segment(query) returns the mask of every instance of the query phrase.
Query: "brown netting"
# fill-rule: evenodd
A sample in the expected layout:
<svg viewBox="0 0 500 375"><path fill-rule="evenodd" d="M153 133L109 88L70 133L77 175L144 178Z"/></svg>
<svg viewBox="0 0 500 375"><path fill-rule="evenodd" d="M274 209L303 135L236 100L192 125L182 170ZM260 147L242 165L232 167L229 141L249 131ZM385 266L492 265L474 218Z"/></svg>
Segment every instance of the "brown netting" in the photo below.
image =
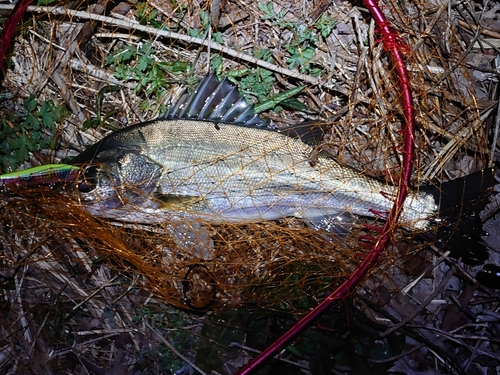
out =
<svg viewBox="0 0 500 375"><path fill-rule="evenodd" d="M204 225L213 240L212 260L202 260L179 246L159 226L118 225L90 216L60 188L33 187L2 190L0 197L1 342L0 371L19 373L98 372L104 368L133 373L162 373L178 371L184 363L227 374L244 363L250 351L236 350L228 338L207 328L221 323L211 316L193 316L170 308L164 302L186 310L225 311L238 306L243 309L268 308L297 317L316 305L355 269L370 247L378 222L371 220L360 223L345 241L316 232L297 219L251 224ZM233 74L241 90L257 101L256 84L269 85L268 97L304 83L306 88L297 98L305 107L289 101L285 111L264 113L280 126L316 119L332 126L321 150L363 173L396 184L399 171L402 117L398 82L366 11L349 2L273 0L274 19L256 2L244 1L150 1L146 3L76 3L32 10L15 45L12 63L3 87L14 96L1 104L4 115L24 110L22 100L32 93L41 101L51 99L71 110L71 116L57 128L53 149L31 154L31 164L54 162L79 152L111 130L157 117L168 100L173 100L186 85L193 85L210 70ZM496 83L489 79L496 50L483 40L472 2L451 8L445 2L411 2L400 4L385 2L385 14L409 47L406 53L417 114L415 186L458 177L485 167L492 153L488 147L496 101ZM457 264L445 269L413 234L398 230L392 247L354 302L386 334L379 339L387 340L391 326L402 320L408 353L393 355L397 372L416 371L415 360L427 369L463 371L498 366L496 330L498 323L484 324L480 333L465 325L475 322L470 314L450 312L462 290L472 293L468 281L473 273ZM182 35L199 34L203 40L223 41L224 53L209 45L156 34L135 22L140 17L143 25L153 28L163 25ZM160 89L156 90L152 79L140 90L137 79L115 74L127 68L137 69L140 63L149 64L143 75L161 69ZM321 14L338 22L328 36L302 40ZM497 301L480 290L469 308L494 313ZM107 59L124 53L126 46L137 52L129 59L107 64ZM252 332L254 321L243 327L231 320L234 331ZM438 339L425 324L436 322L438 332L450 340ZM100 127L81 131L83 123L90 118ZM451 299L446 281L460 280ZM92 20L84 14L105 14L110 19ZM219 354L202 352L215 341ZM459 352L460 364L448 365L454 354ZM241 345L250 344L238 335L230 338ZM206 13L212 28L206 30L202 11ZM159 358L167 358L171 367L158 365ZM160 62L170 63L175 68L159 68ZM169 354L162 357L158 348L164 346ZM410 284L425 272L421 284ZM180 361L174 350L186 356Z"/></svg>
<svg viewBox="0 0 500 375"><path fill-rule="evenodd" d="M92 217L60 191L38 188L18 190L22 196L4 197L2 224L6 235L12 238L9 244L10 260L7 267L15 269L33 263L69 262L81 277L93 276L91 263L105 257L108 265L118 275L129 277L168 302L179 307L204 310L238 306L249 303L261 307L272 307L283 301L283 295L290 307L301 309L296 304L302 299L320 300L336 284L351 273L365 252L352 236L345 242L310 229L296 219L285 219L280 222L243 224L205 225L213 241L213 248L207 249L211 253L210 260L200 259L189 247L181 248L161 226L145 226L130 224L114 224ZM33 229L37 230L29 246L23 241ZM364 228L364 235L370 232ZM41 267L44 273L47 267Z"/></svg>

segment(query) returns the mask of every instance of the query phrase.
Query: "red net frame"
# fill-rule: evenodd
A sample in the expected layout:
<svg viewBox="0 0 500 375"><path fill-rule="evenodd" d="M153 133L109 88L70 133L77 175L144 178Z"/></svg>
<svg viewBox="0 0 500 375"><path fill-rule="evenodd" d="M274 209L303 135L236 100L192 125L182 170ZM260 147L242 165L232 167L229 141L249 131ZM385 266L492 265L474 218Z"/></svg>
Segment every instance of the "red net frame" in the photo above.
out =
<svg viewBox="0 0 500 375"><path fill-rule="evenodd" d="M404 142L402 149L403 159L401 172L398 185L398 193L388 218L372 249L355 271L321 303L298 322L293 327L236 373L236 375L244 375L252 373L262 366L268 360L280 352L315 321L319 318L334 304L346 298L374 266L386 246L395 227L408 193L413 166L414 148L413 140L415 127L414 120L414 112L412 94L404 58L404 51L407 47L399 38L397 31L392 28L382 12L376 0L365 0L364 4L370 11L375 21L385 50L395 65L400 84L401 96L405 117L404 128L402 129Z"/></svg>

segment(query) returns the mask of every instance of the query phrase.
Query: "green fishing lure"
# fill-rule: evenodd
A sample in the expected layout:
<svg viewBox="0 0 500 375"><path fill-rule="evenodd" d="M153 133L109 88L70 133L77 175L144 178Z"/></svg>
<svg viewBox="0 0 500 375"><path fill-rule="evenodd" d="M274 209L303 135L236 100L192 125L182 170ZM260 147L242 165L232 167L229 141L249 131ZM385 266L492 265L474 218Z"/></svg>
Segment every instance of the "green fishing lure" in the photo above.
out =
<svg viewBox="0 0 500 375"><path fill-rule="evenodd" d="M75 179L79 173L80 167L66 164L49 164L0 175L0 186L5 185L20 185L24 186L29 185L47 184L68 181Z"/></svg>

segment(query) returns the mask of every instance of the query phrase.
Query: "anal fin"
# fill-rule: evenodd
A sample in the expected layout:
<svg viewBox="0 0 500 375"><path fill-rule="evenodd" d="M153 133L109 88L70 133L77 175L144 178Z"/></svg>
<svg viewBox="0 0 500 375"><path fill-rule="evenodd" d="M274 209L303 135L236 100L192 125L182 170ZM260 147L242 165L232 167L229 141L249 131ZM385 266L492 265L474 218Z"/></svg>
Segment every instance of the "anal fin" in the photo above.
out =
<svg viewBox="0 0 500 375"><path fill-rule="evenodd" d="M311 217L305 217L304 220L307 225L312 228L319 231L325 232L329 241L333 240L332 236L338 239L345 239L349 234L357 219L356 215L343 211L345 212L331 213L326 215Z"/></svg>

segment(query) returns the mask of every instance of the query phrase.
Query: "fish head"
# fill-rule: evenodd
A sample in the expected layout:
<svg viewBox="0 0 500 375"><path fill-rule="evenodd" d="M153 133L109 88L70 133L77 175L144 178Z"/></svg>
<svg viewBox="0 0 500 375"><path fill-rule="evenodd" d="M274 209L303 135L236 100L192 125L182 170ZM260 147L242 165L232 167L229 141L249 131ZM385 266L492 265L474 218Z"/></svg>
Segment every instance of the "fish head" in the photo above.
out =
<svg viewBox="0 0 500 375"><path fill-rule="evenodd" d="M115 208L121 205L120 193L121 187L121 178L115 165L111 164L90 164L82 167L79 177L71 186L71 191L74 197L82 204L87 207L97 205L103 208Z"/></svg>
<svg viewBox="0 0 500 375"><path fill-rule="evenodd" d="M149 208L152 204L152 196L158 184L163 168L145 156L134 153L124 153L105 160L93 160L89 163L82 166L80 177L74 182L71 190L75 197L86 209L103 217L113 217L117 216L117 210L128 211L139 208ZM113 214L110 213L109 209L113 209Z"/></svg>

